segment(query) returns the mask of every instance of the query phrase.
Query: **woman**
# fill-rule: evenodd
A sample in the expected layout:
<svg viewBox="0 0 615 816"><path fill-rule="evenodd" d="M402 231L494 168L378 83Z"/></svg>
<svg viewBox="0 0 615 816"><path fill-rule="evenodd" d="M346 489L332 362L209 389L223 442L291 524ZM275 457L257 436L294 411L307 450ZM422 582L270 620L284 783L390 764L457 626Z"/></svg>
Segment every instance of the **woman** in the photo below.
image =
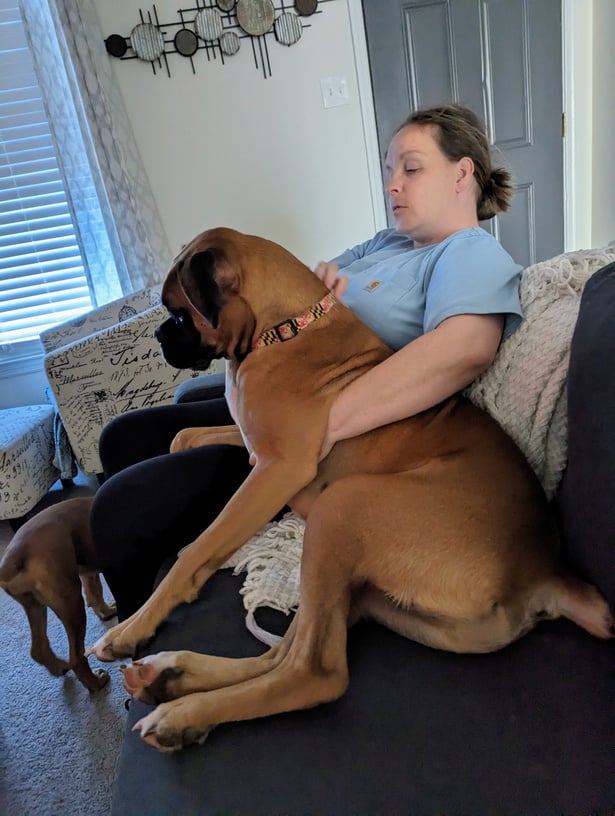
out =
<svg viewBox="0 0 615 816"><path fill-rule="evenodd" d="M397 229L382 231L369 241L316 268L315 273L396 352L391 357L349 385L333 404L321 453L324 457L336 442L424 411L466 386L491 364L504 333L512 333L521 319L518 289L520 269L495 239L477 224L509 207L512 189L508 172L492 167L485 131L477 117L464 107L449 105L412 113L393 137L386 156L386 188ZM134 411L111 422L101 437L100 452L107 480L97 493L92 512L92 529L101 567L117 602L120 621L135 611L149 596L160 564L197 536L212 521L250 470L246 451L237 448L216 446L167 454L174 433L184 427L233 423L224 399ZM227 402L232 405L233 393L227 393Z"/></svg>

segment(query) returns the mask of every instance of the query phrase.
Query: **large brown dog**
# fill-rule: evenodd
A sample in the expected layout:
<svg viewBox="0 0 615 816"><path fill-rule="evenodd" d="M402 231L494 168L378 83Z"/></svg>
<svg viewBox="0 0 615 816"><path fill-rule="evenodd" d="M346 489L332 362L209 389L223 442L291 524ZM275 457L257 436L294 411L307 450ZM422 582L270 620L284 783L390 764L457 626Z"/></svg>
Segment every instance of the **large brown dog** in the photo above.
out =
<svg viewBox="0 0 615 816"><path fill-rule="evenodd" d="M86 618L82 588L87 602L101 620L108 620L116 614L115 607L105 603L99 575L94 559L94 549L90 533L89 520L92 498L76 498L60 502L36 514L17 531L0 562L0 587L23 606L31 629L31 657L55 676L60 676L72 669L83 685L92 692L108 683L108 673L101 669L92 672L84 652ZM64 626L69 643L69 658L68 663L56 656L52 650L46 632L47 608L52 609Z"/></svg>
<svg viewBox="0 0 615 816"><path fill-rule="evenodd" d="M295 258L274 243L219 228L199 235L179 255L165 283L162 297L172 317L157 330L166 359L175 366L205 369L214 357L228 357L237 397L235 417L257 464L219 516L183 553L148 601L136 614L107 633L92 649L102 659L132 655L178 603L193 600L203 584L232 553L287 504L307 518L301 573L301 605L284 639L261 657L234 660L185 652L164 653L135 662L125 672L125 688L146 702L162 703L135 726L149 744L167 751L202 739L214 725L310 706L339 697L347 687L346 633L349 620L372 617L405 636L437 648L465 652L484 652L501 648L531 629L539 618L567 616L598 637L610 637L613 618L595 588L559 574L557 564L558 536L541 487L519 450L489 416L458 395L421 414L336 445L319 465L318 460L331 402L348 383L390 355L390 350L341 303L316 305L310 318L304 313L328 295L323 283ZM176 448L221 441L240 444L237 428L189 429L174 442Z"/></svg>

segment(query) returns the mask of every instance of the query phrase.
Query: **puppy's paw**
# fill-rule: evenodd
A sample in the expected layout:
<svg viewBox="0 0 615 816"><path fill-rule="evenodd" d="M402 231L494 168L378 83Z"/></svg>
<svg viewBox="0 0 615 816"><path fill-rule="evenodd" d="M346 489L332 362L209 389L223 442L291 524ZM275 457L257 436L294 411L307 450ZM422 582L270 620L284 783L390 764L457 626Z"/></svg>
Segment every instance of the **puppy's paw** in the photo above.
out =
<svg viewBox="0 0 615 816"><path fill-rule="evenodd" d="M117 615L117 609L114 603L110 604L104 603L102 605L94 607L94 611L98 618L102 621L106 621L111 619Z"/></svg>
<svg viewBox="0 0 615 816"><path fill-rule="evenodd" d="M96 669L92 671L92 677L86 684L86 686L90 692L98 691L107 685L110 679L109 674L105 669Z"/></svg>

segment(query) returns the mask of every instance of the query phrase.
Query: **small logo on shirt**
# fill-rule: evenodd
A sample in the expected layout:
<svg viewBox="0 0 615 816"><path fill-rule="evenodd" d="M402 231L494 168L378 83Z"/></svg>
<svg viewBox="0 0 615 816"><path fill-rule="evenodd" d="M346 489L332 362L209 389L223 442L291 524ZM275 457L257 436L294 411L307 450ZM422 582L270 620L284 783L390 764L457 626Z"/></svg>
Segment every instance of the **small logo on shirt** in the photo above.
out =
<svg viewBox="0 0 615 816"><path fill-rule="evenodd" d="M381 281L376 280L371 282L364 287L363 288L364 291L369 292L373 292L381 283Z"/></svg>

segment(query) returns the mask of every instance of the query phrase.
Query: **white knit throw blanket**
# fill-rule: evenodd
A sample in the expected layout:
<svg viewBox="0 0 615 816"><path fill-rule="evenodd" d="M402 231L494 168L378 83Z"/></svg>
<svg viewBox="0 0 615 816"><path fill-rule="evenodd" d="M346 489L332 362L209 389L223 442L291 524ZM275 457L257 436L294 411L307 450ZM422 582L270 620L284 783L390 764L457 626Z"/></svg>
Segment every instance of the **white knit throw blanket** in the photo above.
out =
<svg viewBox="0 0 615 816"><path fill-rule="evenodd" d="M491 414L513 439L525 455L541 482L549 499L555 494L566 463L566 384L570 346L584 284L592 274L615 259L615 244L603 249L571 252L531 266L522 273L519 293L525 318L518 330L502 344L491 367L464 392L471 401ZM235 574L248 571L242 592L247 613L246 625L255 636L270 646L279 639L257 626L254 611L261 606L269 606L288 614L299 606L300 566L304 526L303 520L294 513L287 513L281 521L268 524L239 550L225 566L235 568Z"/></svg>

